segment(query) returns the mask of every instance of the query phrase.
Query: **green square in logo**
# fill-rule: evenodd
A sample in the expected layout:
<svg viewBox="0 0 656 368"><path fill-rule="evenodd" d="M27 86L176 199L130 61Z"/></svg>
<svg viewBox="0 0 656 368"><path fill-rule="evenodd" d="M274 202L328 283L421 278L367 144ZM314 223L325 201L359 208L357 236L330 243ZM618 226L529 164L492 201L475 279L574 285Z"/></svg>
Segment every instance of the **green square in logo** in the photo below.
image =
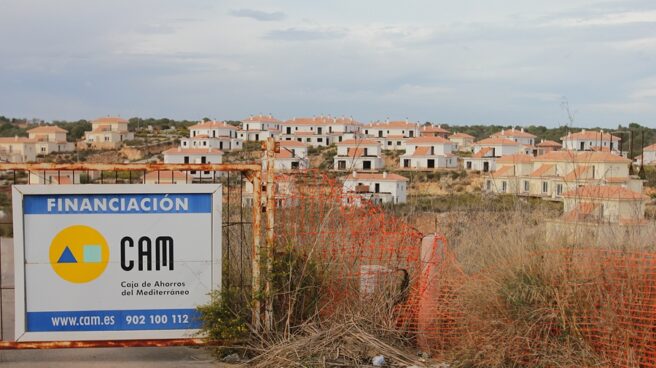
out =
<svg viewBox="0 0 656 368"><path fill-rule="evenodd" d="M99 245L84 245L83 248L83 262L86 263L99 263L102 261L101 252L101 246Z"/></svg>

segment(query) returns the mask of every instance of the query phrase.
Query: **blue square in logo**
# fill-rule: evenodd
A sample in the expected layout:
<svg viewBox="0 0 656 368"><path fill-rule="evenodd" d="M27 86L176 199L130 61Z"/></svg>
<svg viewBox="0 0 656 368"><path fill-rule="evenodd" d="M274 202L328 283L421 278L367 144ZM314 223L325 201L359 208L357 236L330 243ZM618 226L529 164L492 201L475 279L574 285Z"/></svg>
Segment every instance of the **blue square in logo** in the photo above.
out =
<svg viewBox="0 0 656 368"><path fill-rule="evenodd" d="M101 252L101 246L99 245L84 245L83 248L83 262L86 263L99 263L102 261Z"/></svg>

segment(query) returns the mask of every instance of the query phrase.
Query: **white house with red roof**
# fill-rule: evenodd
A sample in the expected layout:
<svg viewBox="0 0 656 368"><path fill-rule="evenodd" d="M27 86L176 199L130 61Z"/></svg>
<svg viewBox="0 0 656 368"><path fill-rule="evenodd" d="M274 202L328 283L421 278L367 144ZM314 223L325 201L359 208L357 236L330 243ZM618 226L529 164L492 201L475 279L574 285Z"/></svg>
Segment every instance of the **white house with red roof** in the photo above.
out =
<svg viewBox="0 0 656 368"><path fill-rule="evenodd" d="M75 150L75 144L67 141L67 130L64 129L57 126L51 126L43 125L27 131L29 138L34 140L37 142L35 148L38 155L45 155L56 152L70 152Z"/></svg>
<svg viewBox="0 0 656 368"><path fill-rule="evenodd" d="M385 172L381 173L364 173L355 171L348 176L341 178L343 185L342 189L343 195L343 204L351 206L361 206L364 200L376 204L384 204L388 203L397 204L406 202L406 198L408 179L399 175Z"/></svg>
<svg viewBox="0 0 656 368"><path fill-rule="evenodd" d="M464 165L466 170L474 170L484 172L494 171L496 168L495 163L497 158L506 155L511 155L517 153L531 151L522 144L506 138L487 138L475 143L473 147L473 153L471 157L464 158Z"/></svg>
<svg viewBox="0 0 656 368"><path fill-rule="evenodd" d="M17 137L0 137L0 160L5 162L16 163L35 162L37 153L36 150L36 140L25 137Z"/></svg>
<svg viewBox="0 0 656 368"><path fill-rule="evenodd" d="M649 165L656 164L656 144L651 144L653 145L648 146L643 149L643 154L640 155L634 158L634 164L639 166L640 165L644 164L645 165Z"/></svg>
<svg viewBox="0 0 656 368"><path fill-rule="evenodd" d="M282 125L282 129L279 137L281 141L289 141L293 140L304 143L314 147L326 146L348 139L356 138L360 127L359 123L351 118L324 116L317 117L295 118L285 121Z"/></svg>
<svg viewBox="0 0 656 368"><path fill-rule="evenodd" d="M560 143L550 140L543 140L536 144L537 152L536 156L539 156L545 154L549 152L561 150L562 146Z"/></svg>
<svg viewBox="0 0 656 368"><path fill-rule="evenodd" d="M215 148L179 148L172 148L163 152L164 163L179 164L202 164L211 163L215 164L222 163L223 155L222 151ZM188 173L190 178L202 180L212 180L215 178L220 176L220 172L210 171L189 171Z"/></svg>
<svg viewBox="0 0 656 368"><path fill-rule="evenodd" d="M586 221L629 224L638 223L644 219L645 206L650 197L621 186L591 185L576 188L563 194L564 201L564 213L563 218L569 221Z"/></svg>
<svg viewBox="0 0 656 368"><path fill-rule="evenodd" d="M309 168L308 147L306 144L296 141L282 141L280 144L280 151L275 154L274 171L288 171L305 170ZM263 166L265 163L265 158L263 158Z"/></svg>
<svg viewBox="0 0 656 368"><path fill-rule="evenodd" d="M445 138L438 136L420 136L422 137L411 138L406 141L406 153L400 157L400 167L406 169L424 169L447 168L453 168L458 167L458 158L453 153L453 143Z"/></svg>
<svg viewBox="0 0 656 368"><path fill-rule="evenodd" d="M226 122L212 121L203 121L189 127L190 137L181 139L181 147L186 149L189 148L215 148L224 151L232 151L241 150L243 146L243 141L237 137L239 128Z"/></svg>
<svg viewBox="0 0 656 368"><path fill-rule="evenodd" d="M451 135L447 138L454 144L454 150L462 152L471 152L475 138L475 137L465 133L457 132Z"/></svg>
<svg viewBox="0 0 656 368"><path fill-rule="evenodd" d="M123 145L123 141L134 140L134 133L129 131L128 126L128 120L118 117L102 117L92 121L92 130L85 132L84 142L87 144L84 146L99 149L114 149L119 148Z"/></svg>
<svg viewBox="0 0 656 368"><path fill-rule="evenodd" d="M532 134L525 131L524 128L516 129L513 127L510 129L504 129L500 132L491 135L490 138L499 138L508 139L523 145L528 146L534 146L536 136Z"/></svg>
<svg viewBox="0 0 656 368"><path fill-rule="evenodd" d="M246 119L242 120L241 129L237 131L238 138L244 141L265 141L270 137L274 137L280 133L282 122L271 115L251 115Z"/></svg>
<svg viewBox="0 0 656 368"><path fill-rule="evenodd" d="M605 132L603 130L597 131L587 130L583 129L581 132L571 133L561 138L564 150L585 151L591 151L595 150L606 151L617 154L619 154L621 138Z"/></svg>
<svg viewBox="0 0 656 368"><path fill-rule="evenodd" d="M563 193L564 213L559 219L546 220L546 231L547 241L566 243L582 243L588 246L592 244L602 246L607 244L614 245L630 242L632 237L643 238L649 234L649 223L644 216L646 204L650 198L645 195L622 186L592 185L576 187L575 189Z"/></svg>
<svg viewBox="0 0 656 368"><path fill-rule="evenodd" d="M554 151L536 157L512 155L499 158L496 163L497 167L495 172L486 177L484 189L489 192L504 193L513 193L528 196L539 197L552 200L562 200L563 194L582 186L597 185L622 187L638 193L642 193L643 181L629 175L629 168L630 160L623 157L606 152L590 151L585 152L575 151ZM520 166L527 165L525 169L519 170ZM501 189L508 187L507 192Z"/></svg>
<svg viewBox="0 0 656 368"><path fill-rule="evenodd" d="M373 122L362 127L362 131L366 137L380 141L383 150L405 150L405 143L408 138L420 137L420 129L419 124L413 122L404 121Z"/></svg>
<svg viewBox="0 0 656 368"><path fill-rule="evenodd" d="M426 125L421 126L420 131L420 136L432 136L441 137L446 139L449 135L451 133L447 130L441 127L441 125L426 124Z"/></svg>
<svg viewBox="0 0 656 368"><path fill-rule="evenodd" d="M355 140L347 140L337 143L337 153L334 159L334 170L343 171L351 171L355 170L364 171L372 171L384 169L384 161L381 156L382 152L380 142L372 139L357 139Z"/></svg>

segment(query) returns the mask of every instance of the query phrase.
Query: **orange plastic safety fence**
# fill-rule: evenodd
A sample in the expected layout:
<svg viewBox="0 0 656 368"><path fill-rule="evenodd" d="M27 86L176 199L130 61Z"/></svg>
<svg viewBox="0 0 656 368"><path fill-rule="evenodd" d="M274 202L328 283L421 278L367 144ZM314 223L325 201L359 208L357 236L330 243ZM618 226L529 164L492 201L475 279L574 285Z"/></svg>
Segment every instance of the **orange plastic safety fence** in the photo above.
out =
<svg viewBox="0 0 656 368"><path fill-rule="evenodd" d="M329 315L345 306L387 301L394 312L392 324L399 330L412 335L420 348L445 357L463 348L502 343L512 345L507 354L517 363L531 367L539 362L541 350L575 336L585 343L590 350L609 365L616 367L656 367L656 253L623 252L604 249L562 249L535 254L474 274L465 274L448 248L446 238L439 236L426 238L410 225L382 208L365 200L353 200L354 193L345 193L341 181L313 172L288 177L285 191L280 190L276 218L276 247L290 247L319 262L325 274L322 296L323 313ZM502 332L513 331L514 325L527 327L516 336L505 336Z"/></svg>

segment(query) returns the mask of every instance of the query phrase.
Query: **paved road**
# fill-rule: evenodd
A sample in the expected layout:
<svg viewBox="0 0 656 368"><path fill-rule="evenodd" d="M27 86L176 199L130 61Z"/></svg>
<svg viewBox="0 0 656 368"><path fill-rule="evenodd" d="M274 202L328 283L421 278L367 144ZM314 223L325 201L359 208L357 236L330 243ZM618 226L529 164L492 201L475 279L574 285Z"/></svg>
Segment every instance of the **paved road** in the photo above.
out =
<svg viewBox="0 0 656 368"><path fill-rule="evenodd" d="M76 349L0 351L0 364L1 368L10 367L60 367L64 368L89 367L99 368L110 367L128 368L133 367L154 367L158 368L179 367L192 367L197 368L214 367L231 367L228 365L217 363L207 349L187 347L169 347L167 348L108 348ZM2 323L2 335L5 340L13 340L14 310L14 303L13 252L13 243L11 239L1 238L0 243L0 284L2 288L2 315L0 319Z"/></svg>

